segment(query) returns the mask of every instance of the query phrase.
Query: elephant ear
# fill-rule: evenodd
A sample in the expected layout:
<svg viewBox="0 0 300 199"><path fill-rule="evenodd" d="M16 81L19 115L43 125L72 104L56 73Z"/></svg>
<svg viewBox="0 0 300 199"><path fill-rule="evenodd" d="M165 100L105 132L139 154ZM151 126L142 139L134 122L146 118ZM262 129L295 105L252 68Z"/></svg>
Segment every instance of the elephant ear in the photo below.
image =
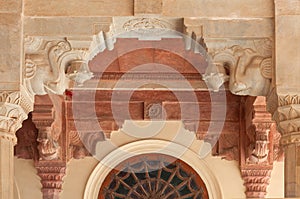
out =
<svg viewBox="0 0 300 199"><path fill-rule="evenodd" d="M267 58L263 59L260 65L260 67L261 73L263 77L268 79L272 79L272 70L273 72L272 68L273 64L272 66L272 58Z"/></svg>

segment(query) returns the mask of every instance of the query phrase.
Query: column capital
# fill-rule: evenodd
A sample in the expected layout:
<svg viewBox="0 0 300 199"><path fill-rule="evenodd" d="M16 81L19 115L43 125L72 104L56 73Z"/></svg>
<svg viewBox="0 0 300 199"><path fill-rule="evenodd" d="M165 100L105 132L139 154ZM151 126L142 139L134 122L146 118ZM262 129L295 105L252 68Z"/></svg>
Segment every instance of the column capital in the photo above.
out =
<svg viewBox="0 0 300 199"><path fill-rule="evenodd" d="M300 142L300 95L293 94L293 95L286 94L282 95L280 94L274 93L272 97L268 101L270 111L273 115L273 119L275 120L277 124L278 130L282 135L282 141L281 139L282 144L286 145L287 144L296 143Z"/></svg>
<svg viewBox="0 0 300 199"><path fill-rule="evenodd" d="M15 145L17 141L15 134L16 131L22 126L22 122L27 118L28 113L32 110L33 104L23 91L3 91L5 92L0 92L0 138L11 140Z"/></svg>

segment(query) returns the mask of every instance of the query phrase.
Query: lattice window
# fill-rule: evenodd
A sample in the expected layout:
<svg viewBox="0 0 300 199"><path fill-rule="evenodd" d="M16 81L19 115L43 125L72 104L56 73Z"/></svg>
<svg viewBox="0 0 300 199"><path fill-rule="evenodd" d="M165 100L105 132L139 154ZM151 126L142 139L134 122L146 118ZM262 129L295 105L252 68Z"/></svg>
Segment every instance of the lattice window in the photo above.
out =
<svg viewBox="0 0 300 199"><path fill-rule="evenodd" d="M205 185L197 173L188 165L182 161L165 155L157 154L147 154L145 155L136 156L125 161L112 170L103 183L99 193L99 199L208 199L208 194Z"/></svg>

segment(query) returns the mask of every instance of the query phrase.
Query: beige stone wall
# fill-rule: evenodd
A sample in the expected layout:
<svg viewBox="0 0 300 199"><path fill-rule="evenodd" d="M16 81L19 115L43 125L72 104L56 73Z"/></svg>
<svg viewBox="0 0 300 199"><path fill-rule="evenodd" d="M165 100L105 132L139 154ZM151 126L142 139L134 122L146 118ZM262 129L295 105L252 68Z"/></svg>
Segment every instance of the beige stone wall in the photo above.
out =
<svg viewBox="0 0 300 199"><path fill-rule="evenodd" d="M99 1L95 0L90 0L84 1L78 0L68 1L52 0L51 3L41 0L24 0L25 16L128 16L146 14L151 14L174 17L176 16L185 17L205 17L238 18L249 18L270 17L274 17L274 5L273 0L253 0L246 3L244 1L234 0L229 1L225 0L213 1L215 0L153 0L149 1L133 0L103 0Z"/></svg>
<svg viewBox="0 0 300 199"><path fill-rule="evenodd" d="M275 6L276 4L275 20L276 24L275 28L276 36L276 51L276 70L275 72L276 76L276 80L277 92L281 95L292 94L299 94L300 88L300 84L299 75L291 75L291 71L294 74L300 74L300 69L299 65L300 61L300 30L299 26L300 16L300 1L291 1L277 0Z"/></svg>
<svg viewBox="0 0 300 199"><path fill-rule="evenodd" d="M204 161L211 174L220 188L223 199L241 198L245 198L245 191L244 182L241 176L239 165L236 161L232 161L222 160L221 157L213 157L208 154L202 160L198 154L203 149L210 145L195 139L194 134L184 129L182 123L178 121L158 122L154 122L150 123L145 121L132 122L126 121L121 130L113 132L111 138L111 142L101 142L97 144L96 152L98 159L109 157L108 159L115 159L113 153L122 154L126 151L128 155L131 151L129 145L135 144L133 148L138 154L145 146L138 143L141 139L139 132L143 132L143 135L152 135L150 143L154 146L160 141L169 142L171 141L184 148L187 151L182 151L178 154L178 150L175 146L167 145L157 152L162 153L170 151L176 155L180 155L183 159L192 159L199 158L199 160L192 163L196 168L201 168ZM98 161L92 157L88 157L83 159L77 160L72 159L67 166L66 176L64 178L63 190L61 194L61 199L82 199L88 181L92 173L98 164ZM22 199L41 198L41 185L32 161L26 160L15 159L16 169L16 181L20 191L20 195ZM268 197L277 198L283 197L283 163L279 163L275 162L270 184L268 188ZM147 153L152 152L156 152L156 148L147 147ZM192 140L188 144L186 140ZM121 150L116 152L117 147Z"/></svg>
<svg viewBox="0 0 300 199"><path fill-rule="evenodd" d="M33 160L29 160L19 159L15 158L14 162L15 164L15 182L16 186L18 189L18 195L13 196L16 199L28 199L33 198L37 199L42 198L42 194L41 190L42 186L40 183L40 179L38 175L37 174L37 170L35 169Z"/></svg>
<svg viewBox="0 0 300 199"><path fill-rule="evenodd" d="M7 2L6 0L0 0L0 45L1 43L0 52L0 90L19 90L20 77L21 61L20 57L22 52L21 47L22 29L22 25L21 12L22 4L21 0L16 0Z"/></svg>
<svg viewBox="0 0 300 199"><path fill-rule="evenodd" d="M210 168L213 172L220 184L225 199L238 198L240 199L245 198L244 192L245 190L237 162L222 160L219 158L211 157L206 160ZM64 179L63 190L61 194L61 199L82 199L87 181L91 173L98 163L98 161L92 157L88 157L80 160L72 160L68 163L67 174ZM19 192L20 199L29 199L36 198L34 199L42 198L41 187L39 178L31 160L27 160L15 159L15 176L16 182ZM283 198L283 163L275 162L271 177L271 181L268 190L267 198ZM16 195L14 199L18 199L18 195Z"/></svg>

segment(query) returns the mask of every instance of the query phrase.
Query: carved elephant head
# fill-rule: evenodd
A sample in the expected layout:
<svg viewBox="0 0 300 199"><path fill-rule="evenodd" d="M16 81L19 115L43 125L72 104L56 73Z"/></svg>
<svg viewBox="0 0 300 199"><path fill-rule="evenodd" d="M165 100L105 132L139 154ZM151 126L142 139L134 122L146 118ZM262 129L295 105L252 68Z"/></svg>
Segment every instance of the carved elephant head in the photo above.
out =
<svg viewBox="0 0 300 199"><path fill-rule="evenodd" d="M210 67L216 67L217 71L221 71L222 75L218 75L223 79L220 79L224 82L226 74L216 66L222 66L228 69L229 73L229 88L232 93L238 95L262 96L266 96L269 90L270 85L272 76L272 59L269 57L263 57L259 55L251 49L244 49L238 46L234 46L216 54L213 58L215 65ZM210 76L206 73L204 77ZM210 79L210 81L215 81L217 80ZM210 71L213 69L209 69L206 71ZM208 80L204 78L204 80ZM208 83L212 84L211 82Z"/></svg>

